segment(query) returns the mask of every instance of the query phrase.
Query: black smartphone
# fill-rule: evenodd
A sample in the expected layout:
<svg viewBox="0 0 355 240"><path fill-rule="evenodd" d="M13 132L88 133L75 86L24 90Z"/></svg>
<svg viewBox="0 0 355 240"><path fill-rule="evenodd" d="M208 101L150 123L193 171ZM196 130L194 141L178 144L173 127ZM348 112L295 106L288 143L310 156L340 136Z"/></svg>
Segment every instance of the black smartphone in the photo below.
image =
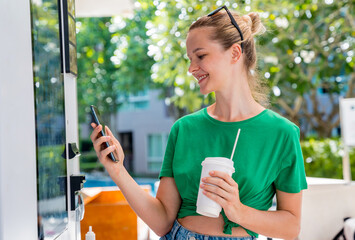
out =
<svg viewBox="0 0 355 240"><path fill-rule="evenodd" d="M101 117L99 112L96 106L92 105L91 104L90 109L91 109L92 121L93 122L98 125L102 125L101 135L103 136L107 136L106 135L104 131L105 127L102 123ZM113 153L111 152L108 156L112 161L117 162L118 162L115 157ZM103 143L105 148L110 147L109 142L104 142L106 143Z"/></svg>

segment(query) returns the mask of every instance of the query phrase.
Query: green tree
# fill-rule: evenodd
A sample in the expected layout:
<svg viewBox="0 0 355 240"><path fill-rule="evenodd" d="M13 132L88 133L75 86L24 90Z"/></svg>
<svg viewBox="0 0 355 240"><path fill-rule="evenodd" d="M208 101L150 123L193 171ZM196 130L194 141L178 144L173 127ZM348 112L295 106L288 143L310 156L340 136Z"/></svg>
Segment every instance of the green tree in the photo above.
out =
<svg viewBox="0 0 355 240"><path fill-rule="evenodd" d="M340 138L335 138L317 139L311 138L301 142L302 151L303 155L306 174L309 177L335 178L339 179L343 178L343 171L342 160L344 152L344 146ZM349 156L351 167L351 175L353 180L355 180L355 148L349 150Z"/></svg>
<svg viewBox="0 0 355 240"><path fill-rule="evenodd" d="M355 81L353 49L355 40L354 23L354 1L315 1L304 0L296 2L285 1L273 8L267 8L271 10L263 13L270 32L264 36L261 44L265 47L263 51L264 55L261 62L261 68L269 80L270 86L274 89L272 97L275 107L284 113L291 120L298 123L303 119L309 125L309 129L313 129L320 137L330 137L333 129L339 125L339 96L354 97L355 93L354 89ZM272 4L276 4L276 0ZM260 3L257 7L261 7Z"/></svg>
<svg viewBox="0 0 355 240"><path fill-rule="evenodd" d="M111 42L111 33L109 29L111 18L81 18L77 20L77 41L78 63L78 100L80 106L87 106L84 108L79 108L79 122L85 122L87 114L89 111L89 105L97 105L101 112L114 112L118 105L117 96L119 90L115 76L115 72L119 69L112 62L110 59L113 55L116 47ZM104 120L107 122L108 118Z"/></svg>
<svg viewBox="0 0 355 240"><path fill-rule="evenodd" d="M259 39L259 51L261 55L259 66L260 71L268 80L268 84L273 90L271 97L274 108L286 115L294 122L299 123L301 119L306 119L314 130L321 136L329 136L333 128L339 125L338 102L337 97L342 94L348 97L354 96L354 41L354 14L353 1L334 1L330 0L323 2L305 0L296 2L288 1L264 1L258 0L250 1L239 1L232 4L228 1L213 1L194 0L190 1L151 1L158 9L147 34L153 39L154 58L156 62L153 66L153 80L163 89L164 97L180 109L177 113L177 117L200 108L204 104L210 104L213 99L213 94L206 96L200 96L195 80L187 75L188 61L185 51L185 39L189 25L196 19L223 4L243 14L254 11L259 13L269 32ZM318 94L320 90L327 92L329 99L330 114L320 105Z"/></svg>
<svg viewBox="0 0 355 240"><path fill-rule="evenodd" d="M88 107L79 110L80 123L85 121L89 111L88 105L96 104L105 117L105 122L114 128L114 122L110 123L110 117L118 111L120 105L124 103L129 94L133 94L151 87L151 70L154 60L147 55L149 42L150 41L146 33L146 21L151 18L153 5L151 6L145 5L141 8L136 9L133 16L125 18L120 17L106 18L81 18L77 20L78 34L77 33L78 56L78 93L79 105Z"/></svg>
<svg viewBox="0 0 355 240"><path fill-rule="evenodd" d="M224 4L243 15L252 11L259 13L268 31L257 39L259 56L259 71L266 79L272 91L270 96L272 107L296 123L307 122L309 128L302 131L314 130L319 136L330 136L332 129L339 125L338 96L355 97L354 44L354 2L347 0L343 1L325 0L278 1L244 0L235 2L207 0L176 1L158 0L137 0L138 7L131 18L126 18L79 20L83 24L78 35L79 69L79 84L83 83L79 89L85 104L99 101L111 114L116 112L123 96L144 88L157 88L161 90L161 96L169 106L170 112L177 118L214 102L214 94L204 96L199 93L198 84L188 72L189 62L186 53L185 40L189 26L193 21ZM326 92L328 104L320 103L320 91ZM92 24L84 21L104 21L103 23L93 22ZM104 62L100 63L100 55ZM99 86L105 83L105 87Z"/></svg>
<svg viewBox="0 0 355 240"><path fill-rule="evenodd" d="M190 1L148 1L148 4L154 4L157 8L155 14L155 18L148 22L148 30L147 35L151 37L152 41L149 54L153 54L155 62L152 68L152 77L157 87L162 88L162 98L164 98L169 106L170 111L173 116L177 118L201 108L201 106L212 103L214 95L212 94L204 96L200 94L197 82L188 72L189 62L186 52L186 46L185 41L188 29L192 22L212 9L216 8L215 1L203 1L194 0Z"/></svg>

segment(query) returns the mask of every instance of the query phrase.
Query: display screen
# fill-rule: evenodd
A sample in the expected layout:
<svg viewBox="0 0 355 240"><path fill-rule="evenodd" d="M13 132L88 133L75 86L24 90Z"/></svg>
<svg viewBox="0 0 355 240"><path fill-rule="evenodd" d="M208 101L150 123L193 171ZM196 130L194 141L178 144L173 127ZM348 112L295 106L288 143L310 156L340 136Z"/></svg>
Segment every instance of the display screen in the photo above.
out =
<svg viewBox="0 0 355 240"><path fill-rule="evenodd" d="M72 45L76 46L76 24L74 19L70 16L68 16L69 35L69 39L70 45Z"/></svg>
<svg viewBox="0 0 355 240"><path fill-rule="evenodd" d="M75 1L73 0L69 0L67 1L68 7L68 11L74 18L75 16Z"/></svg>
<svg viewBox="0 0 355 240"><path fill-rule="evenodd" d="M60 31L63 33L64 37L64 41L62 44L64 48L65 69L65 73L71 73L75 75L77 75L77 71L76 38L76 33L75 10L75 6L74 1L70 0L63 0L63 26L62 24L58 25L60 26Z"/></svg>
<svg viewBox="0 0 355 240"><path fill-rule="evenodd" d="M34 87L35 99L36 133L37 167L38 226L38 239L54 239L65 230L68 222L67 201L65 181L67 174L66 160L64 154L66 141L65 126L64 91L64 82L61 70L62 65L60 50L59 17L57 0L49 0L43 1L31 0L31 12L32 34Z"/></svg>
<svg viewBox="0 0 355 240"><path fill-rule="evenodd" d="M77 52L76 47L75 47L71 44L69 44L69 56L71 69L70 70L72 73L76 75L77 73L77 54L76 56Z"/></svg>

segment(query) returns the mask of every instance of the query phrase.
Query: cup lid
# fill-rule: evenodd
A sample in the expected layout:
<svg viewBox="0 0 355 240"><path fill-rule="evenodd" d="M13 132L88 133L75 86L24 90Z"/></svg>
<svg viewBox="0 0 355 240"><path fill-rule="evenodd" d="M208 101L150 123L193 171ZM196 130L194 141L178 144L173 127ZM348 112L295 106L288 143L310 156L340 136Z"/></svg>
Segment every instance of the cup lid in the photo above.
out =
<svg viewBox="0 0 355 240"><path fill-rule="evenodd" d="M221 157L209 157L205 159L201 164L203 166L207 164L212 164L221 165L225 167L229 168L233 170L233 172L235 171L234 166L234 162L231 160L227 158Z"/></svg>

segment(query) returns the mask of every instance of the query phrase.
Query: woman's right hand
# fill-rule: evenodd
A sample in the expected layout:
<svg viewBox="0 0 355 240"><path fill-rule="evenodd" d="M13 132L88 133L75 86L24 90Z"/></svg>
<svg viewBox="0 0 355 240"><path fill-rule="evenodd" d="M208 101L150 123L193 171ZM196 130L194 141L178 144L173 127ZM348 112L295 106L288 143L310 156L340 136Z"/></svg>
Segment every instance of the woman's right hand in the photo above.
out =
<svg viewBox="0 0 355 240"><path fill-rule="evenodd" d="M107 136L101 136L102 125L97 126L95 123L91 123L91 125L94 129L90 137L93 143L94 148L97 155L100 161L104 166L110 175L111 177L119 173L120 170L123 166L124 157L124 153L120 143L114 136L110 130L106 125L105 130ZM108 155L112 152L118 162L113 162ZM103 142L109 142L110 146L107 149Z"/></svg>

